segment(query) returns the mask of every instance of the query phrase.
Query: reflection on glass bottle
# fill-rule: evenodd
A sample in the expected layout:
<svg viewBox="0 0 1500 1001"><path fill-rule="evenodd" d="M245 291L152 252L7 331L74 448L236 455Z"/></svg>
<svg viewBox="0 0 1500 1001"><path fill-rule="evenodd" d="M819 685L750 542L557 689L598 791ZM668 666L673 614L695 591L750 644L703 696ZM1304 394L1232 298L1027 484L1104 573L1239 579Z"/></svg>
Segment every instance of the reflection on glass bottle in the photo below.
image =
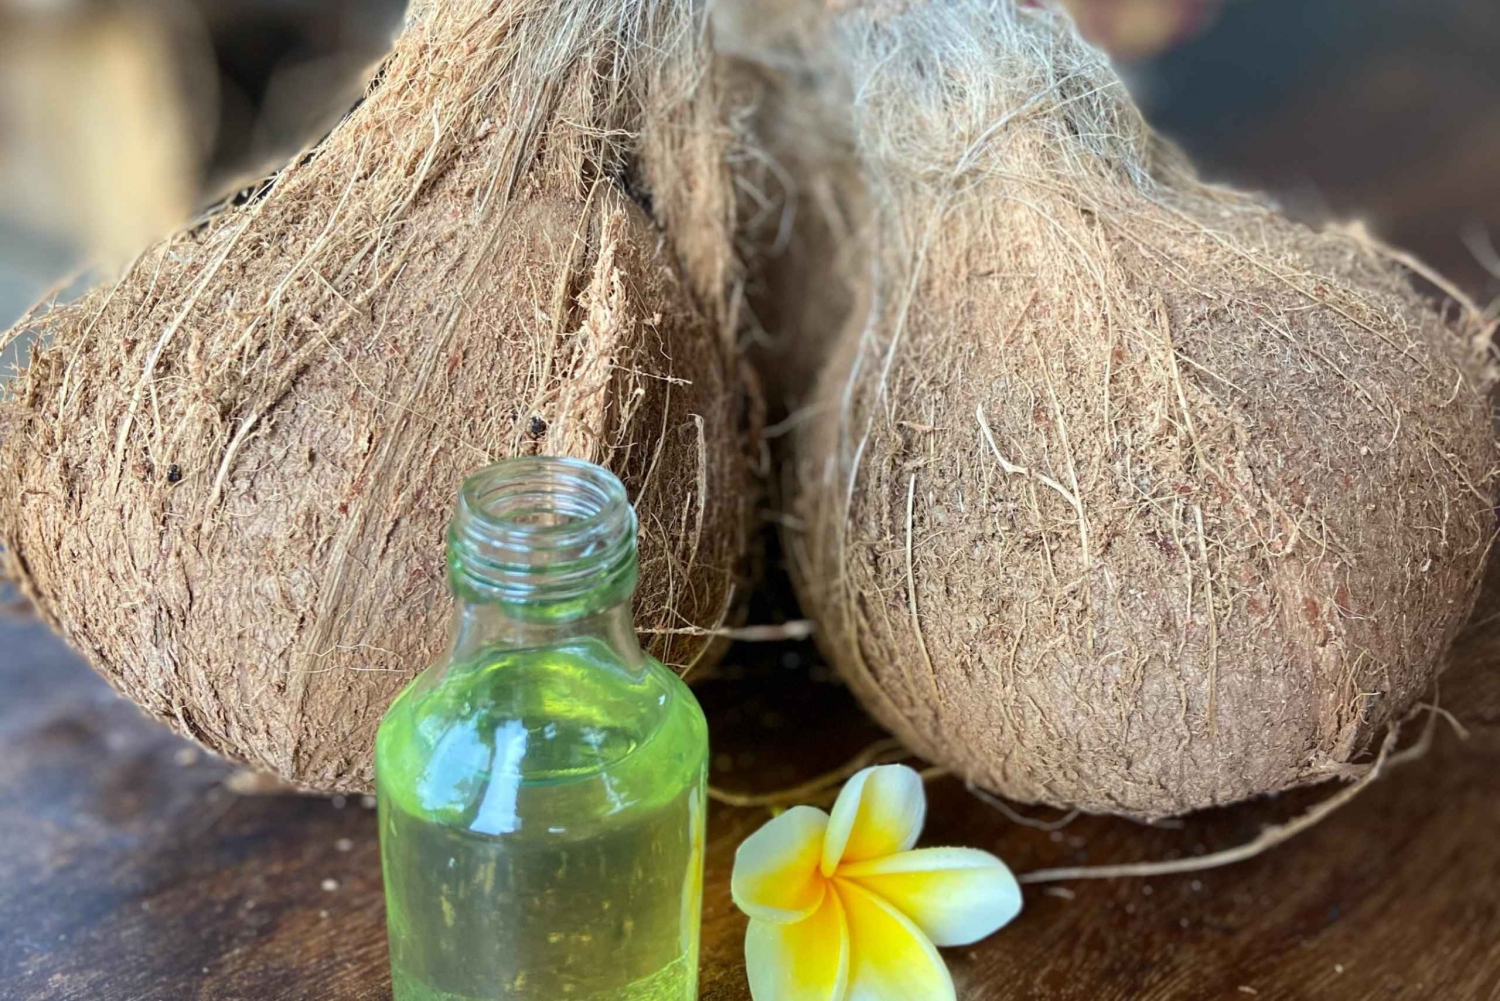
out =
<svg viewBox="0 0 1500 1001"><path fill-rule="evenodd" d="M458 600L451 655L416 679L387 712L377 739L376 764L393 976L397 1001L690 1001L696 997L707 735L703 714L687 686L638 647L628 603L637 579L635 515L617 478L597 466L574 460L524 457L489 467L464 484L448 539L449 578Z"/></svg>

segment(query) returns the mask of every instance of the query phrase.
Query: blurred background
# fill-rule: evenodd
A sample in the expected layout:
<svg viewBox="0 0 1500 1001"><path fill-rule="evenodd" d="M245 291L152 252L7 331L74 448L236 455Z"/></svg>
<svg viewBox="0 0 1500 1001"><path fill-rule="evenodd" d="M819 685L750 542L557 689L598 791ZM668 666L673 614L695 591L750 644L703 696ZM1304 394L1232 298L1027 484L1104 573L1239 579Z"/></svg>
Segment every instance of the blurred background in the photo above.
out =
<svg viewBox="0 0 1500 1001"><path fill-rule="evenodd" d="M407 0L0 0L0 329L8 328L29 305L88 261L98 260L102 274L116 269L148 242L182 225L198 212L262 177L320 137L356 102L403 21ZM20 343L0 350L0 381L20 357Z"/></svg>
<svg viewBox="0 0 1500 1001"><path fill-rule="evenodd" d="M1500 143L1500 3L1488 0L1237 0L1145 0L1145 6L1182 10L1180 32L1124 69L1135 96L1154 125L1184 146L1208 176L1272 192L1289 213L1312 222L1361 219L1380 237L1421 257L1483 304L1500 294ZM1144 0L1124 0L1097 28L1109 43L1122 12ZM1087 31L1090 9L1115 7L1111 0L1068 0L1083 11Z"/></svg>

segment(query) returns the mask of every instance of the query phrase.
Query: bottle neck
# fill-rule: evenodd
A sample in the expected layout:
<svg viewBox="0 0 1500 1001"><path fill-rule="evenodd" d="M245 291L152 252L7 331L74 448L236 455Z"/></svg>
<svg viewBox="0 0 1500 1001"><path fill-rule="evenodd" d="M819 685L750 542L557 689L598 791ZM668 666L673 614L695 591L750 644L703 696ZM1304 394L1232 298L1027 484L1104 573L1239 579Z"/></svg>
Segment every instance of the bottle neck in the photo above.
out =
<svg viewBox="0 0 1500 1001"><path fill-rule="evenodd" d="M457 600L453 636L453 659L464 660L483 650L536 648L592 639L604 643L626 666L639 666L643 656L634 632L629 601L637 583L636 518L620 480L601 467L578 460L547 457L509 459L481 471L464 483L448 535L448 578Z"/></svg>
<svg viewBox="0 0 1500 1001"><path fill-rule="evenodd" d="M644 664L644 654L635 632L630 602L622 602L593 613L555 622L542 623L513 617L504 604L488 601L470 601L459 595L454 610L450 660L456 664L478 659L485 651L545 648L574 643L593 641L604 645L620 664L633 672Z"/></svg>

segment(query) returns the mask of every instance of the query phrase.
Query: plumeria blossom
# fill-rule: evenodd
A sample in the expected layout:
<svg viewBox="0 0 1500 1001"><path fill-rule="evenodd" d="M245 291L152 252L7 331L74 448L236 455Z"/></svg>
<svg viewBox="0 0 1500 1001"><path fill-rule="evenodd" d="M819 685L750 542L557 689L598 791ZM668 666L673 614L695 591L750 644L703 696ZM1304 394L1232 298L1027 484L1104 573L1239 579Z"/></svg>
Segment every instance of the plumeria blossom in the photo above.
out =
<svg viewBox="0 0 1500 1001"><path fill-rule="evenodd" d="M829 814L808 805L787 809L745 840L738 850L732 878L732 899L750 918L745 947L749 983L754 1001L954 1001L952 978L935 947L969 945L1010 922L1022 909L1019 885L1008 867L989 852L963 848L913 849L925 820L926 800L922 779L911 767L893 765L868 768L849 779Z"/></svg>

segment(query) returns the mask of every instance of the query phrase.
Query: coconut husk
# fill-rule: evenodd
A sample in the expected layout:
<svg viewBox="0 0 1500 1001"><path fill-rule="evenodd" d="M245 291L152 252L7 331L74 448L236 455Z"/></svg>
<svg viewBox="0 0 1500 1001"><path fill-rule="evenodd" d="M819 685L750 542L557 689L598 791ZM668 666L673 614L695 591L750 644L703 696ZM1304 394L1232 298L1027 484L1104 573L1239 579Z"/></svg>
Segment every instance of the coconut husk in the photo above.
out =
<svg viewBox="0 0 1500 1001"><path fill-rule="evenodd" d="M825 42L826 12L817 0L720 0L712 5L717 75L729 94L737 140L729 162L740 199L737 235L747 273L742 343L759 380L773 425L768 431L772 450L790 425L778 426L807 403L818 373L854 305L852 276L865 273L867 246L858 229L867 214L861 185L853 183L846 159L848 136L824 102L843 100L842 81L818 48Z"/></svg>
<svg viewBox="0 0 1500 1001"><path fill-rule="evenodd" d="M823 50L843 68L850 175L869 197L869 268L853 292L859 309L822 376L798 440L801 532L788 533L805 605L819 622L819 640L866 707L913 750L980 786L1019 800L1155 819L1361 771L1373 740L1429 687L1473 602L1492 537L1495 451L1474 325L1417 297L1402 269L1369 244L1296 226L1258 199L1201 182L1174 152L1153 139L1109 65L1055 12L1018 10L1008 0L937 0L890 14L844 13Z"/></svg>
<svg viewBox="0 0 1500 1001"><path fill-rule="evenodd" d="M32 320L41 339L0 412L0 535L10 570L43 615L123 693L206 746L318 790L369 789L374 729L388 701L444 648L450 604L443 575L443 531L464 474L507 455L564 454L600 462L623 478L641 517L638 621L661 660L684 669L705 657L735 597L752 495L742 431L745 410L733 352L733 221L701 10L693 3L455 1L421 8L367 98L319 148L194 231L146 250L119 282Z"/></svg>

